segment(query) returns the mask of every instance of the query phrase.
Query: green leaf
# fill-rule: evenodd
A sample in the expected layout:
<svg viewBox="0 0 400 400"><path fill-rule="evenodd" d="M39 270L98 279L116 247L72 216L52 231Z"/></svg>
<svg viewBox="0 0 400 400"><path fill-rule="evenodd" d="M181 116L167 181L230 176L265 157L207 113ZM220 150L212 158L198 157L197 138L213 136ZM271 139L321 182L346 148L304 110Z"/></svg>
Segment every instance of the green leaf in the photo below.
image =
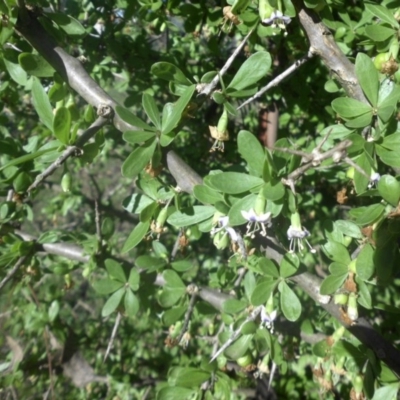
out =
<svg viewBox="0 0 400 400"><path fill-rule="evenodd" d="M136 258L135 263L138 268L143 268L150 272L163 268L166 264L166 260L162 258L150 256L148 255L143 255Z"/></svg>
<svg viewBox="0 0 400 400"><path fill-rule="evenodd" d="M165 286L169 288L176 289L181 289L185 290L186 288L185 284L184 283L176 272L172 270L165 270L163 273L163 279L164 277L166 283Z"/></svg>
<svg viewBox="0 0 400 400"><path fill-rule="evenodd" d="M285 317L290 321L294 322L300 317L302 308L300 302L298 298L292 289L287 285L285 281L282 281L279 286L279 290L281 294L280 299L281 309Z"/></svg>
<svg viewBox="0 0 400 400"><path fill-rule="evenodd" d="M384 148L378 145L375 145L375 147L377 154L381 160L382 162L391 167L398 168L400 168L400 158L397 151L391 151Z"/></svg>
<svg viewBox="0 0 400 400"><path fill-rule="evenodd" d="M258 306L266 303L275 289L277 284L277 280L272 280L268 278L262 278L257 284L251 296L251 304L254 306Z"/></svg>
<svg viewBox="0 0 400 400"><path fill-rule="evenodd" d="M387 122L397 108L397 104L400 99L400 89L397 85L392 88L389 94L385 96L382 94L379 99L378 106L378 115L382 120L383 122Z"/></svg>
<svg viewBox="0 0 400 400"><path fill-rule="evenodd" d="M191 99L196 87L195 85L192 85L187 88L185 92L174 105L171 113L167 114L164 118L164 114L163 112L162 129L162 135L165 135L172 131L177 125L180 122L183 112Z"/></svg>
<svg viewBox="0 0 400 400"><path fill-rule="evenodd" d="M374 250L370 244L365 244L357 257L356 262L356 272L358 277L363 281L368 280L373 276L375 267L374 264Z"/></svg>
<svg viewBox="0 0 400 400"><path fill-rule="evenodd" d="M123 296L125 293L125 288L121 287L123 288L121 288L111 295L111 297L107 300L102 309L102 317L106 317L115 311L119 305Z"/></svg>
<svg viewBox="0 0 400 400"><path fill-rule="evenodd" d="M399 391L399 383L391 383L393 384L386 385L375 390L372 400L393 400L397 399L397 395Z"/></svg>
<svg viewBox="0 0 400 400"><path fill-rule="evenodd" d="M249 211L252 207L253 209L257 196L256 194L251 194L242 198L233 205L228 213L230 226L235 226L242 225L248 221L242 216L241 211Z"/></svg>
<svg viewBox="0 0 400 400"><path fill-rule="evenodd" d="M136 295L129 289L127 289L125 295L124 302L124 306L126 314L131 317L134 317L137 313L139 309L139 301Z"/></svg>
<svg viewBox="0 0 400 400"><path fill-rule="evenodd" d="M227 358L231 359L236 360L244 355L248 349L251 343L253 336L252 334L246 334L248 335L243 335L238 339L230 346L226 349L224 353Z"/></svg>
<svg viewBox="0 0 400 400"><path fill-rule="evenodd" d="M332 294L338 290L340 288L341 288L346 279L348 275L348 273L341 275L331 275L325 278L321 284L320 289L320 293L323 295L328 295Z"/></svg>
<svg viewBox="0 0 400 400"><path fill-rule="evenodd" d="M350 98L338 98L333 100L331 104L334 111L338 113L345 120L354 118L368 113L372 113L372 108L371 106L354 99Z"/></svg>
<svg viewBox="0 0 400 400"><path fill-rule="evenodd" d="M79 21L72 17L64 13L58 12L53 13L46 13L46 16L56 23L66 34L70 36L74 36L78 37L86 35L86 30Z"/></svg>
<svg viewBox="0 0 400 400"><path fill-rule="evenodd" d="M195 206L178 211L175 212L168 217L167 222L172 225L176 227L183 227L193 225L203 221L211 217L216 211L214 207L210 206L202 206L198 205L200 206Z"/></svg>
<svg viewBox="0 0 400 400"><path fill-rule="evenodd" d="M161 306L165 308L169 308L171 307L178 302L181 297L185 294L185 289L181 288L178 288L164 287L158 299Z"/></svg>
<svg viewBox="0 0 400 400"><path fill-rule="evenodd" d="M265 275L270 276L274 278L279 278L280 276L278 269L272 260L269 259L264 257L260 257L258 261L258 265L260 269Z"/></svg>
<svg viewBox="0 0 400 400"><path fill-rule="evenodd" d="M234 77L227 88L227 92L239 91L244 89L255 84L263 77L267 74L270 68L271 64L271 57L269 53L264 51L260 51L252 55L243 63Z"/></svg>
<svg viewBox="0 0 400 400"><path fill-rule="evenodd" d="M248 131L243 130L239 132L237 139L238 150L241 156L246 162L248 166L250 174L255 176L262 177L263 172L263 168L265 157L265 152L256 136Z"/></svg>
<svg viewBox="0 0 400 400"><path fill-rule="evenodd" d="M346 126L350 128L363 128L370 125L372 121L373 116L373 114L374 116L372 108L368 113L364 114L352 119L348 119L346 122Z"/></svg>
<svg viewBox="0 0 400 400"><path fill-rule="evenodd" d="M297 271L300 265L300 263L299 259L297 255L293 253L286 253L281 262L280 267L280 275L282 278L286 278L291 276L295 274Z"/></svg>
<svg viewBox="0 0 400 400"><path fill-rule="evenodd" d="M132 291L134 291L138 290L140 281L140 275L137 269L135 268L131 268L129 275L128 282L130 287Z"/></svg>
<svg viewBox="0 0 400 400"><path fill-rule="evenodd" d="M96 281L95 280L92 284L93 287L96 292L103 295L105 294L109 294L114 292L123 286L124 284L118 281L107 278Z"/></svg>
<svg viewBox="0 0 400 400"><path fill-rule="evenodd" d="M386 207L382 204L374 204L366 207L360 207L356 209L351 210L349 214L352 216L354 212L355 218L355 223L361 226L369 225L377 221L382 215Z"/></svg>
<svg viewBox="0 0 400 400"><path fill-rule="evenodd" d="M131 144L136 144L145 142L152 138L156 137L156 132L142 131L125 131L123 134L123 140Z"/></svg>
<svg viewBox="0 0 400 400"><path fill-rule="evenodd" d="M140 214L143 209L154 202L154 199L151 198L143 194L139 193L134 193L133 195L129 197L124 200L123 205L126 211L136 214Z"/></svg>
<svg viewBox="0 0 400 400"><path fill-rule="evenodd" d="M344 220L338 220L334 222L338 230L343 234L356 239L361 239L364 237L363 236L359 227L354 223L350 221Z"/></svg>
<svg viewBox="0 0 400 400"><path fill-rule="evenodd" d="M54 322L54 321L58 315L60 310L60 305L59 301L55 300L54 299L51 303L49 308L48 311L49 320L52 322Z"/></svg>
<svg viewBox="0 0 400 400"><path fill-rule="evenodd" d="M160 78L182 84L188 86L192 84L189 79L187 79L183 72L179 68L172 64L167 62L159 62L152 65L151 69L151 73L155 75Z"/></svg>
<svg viewBox="0 0 400 400"><path fill-rule="evenodd" d="M329 270L332 275L339 276L346 274L348 274L349 269L347 264L345 264L338 262L334 262L330 264L329 269Z"/></svg>
<svg viewBox="0 0 400 400"><path fill-rule="evenodd" d="M53 67L41 56L36 54L28 53L22 53L18 56L18 60L22 68L30 75L38 77L52 77L55 71Z"/></svg>
<svg viewBox="0 0 400 400"><path fill-rule="evenodd" d="M152 202L144 208L143 209L140 213L140 218L139 218L141 222L145 222L152 219L156 212L159 207L159 206L158 202Z"/></svg>
<svg viewBox="0 0 400 400"><path fill-rule="evenodd" d="M190 367L177 367L169 371L168 383L173 386L186 387L190 388L195 387L197 388L210 378L210 373L202 370L198 368Z"/></svg>
<svg viewBox="0 0 400 400"><path fill-rule="evenodd" d="M69 110L65 107L59 107L56 111L54 118L53 125L53 130L54 134L58 140L62 143L66 145L69 143L71 127L71 115Z"/></svg>
<svg viewBox="0 0 400 400"><path fill-rule="evenodd" d="M227 299L223 304L223 312L227 313L228 314L234 314L238 313L242 311L246 308L247 304L247 302L242 300L232 299Z"/></svg>
<svg viewBox="0 0 400 400"><path fill-rule="evenodd" d="M57 150L59 146L55 147L52 147L25 155L14 159L8 162L1 166L0 167L0 171L4 170L9 167L19 165L35 159L47 153L54 152L55 154L59 154L54 150Z"/></svg>
<svg viewBox="0 0 400 400"><path fill-rule="evenodd" d="M207 186L203 185L196 185L193 190L194 197L199 201L205 204L214 204L219 201L223 201L223 195L215 190Z"/></svg>
<svg viewBox="0 0 400 400"><path fill-rule="evenodd" d="M143 107L147 115L152 122L158 130L161 130L161 128L160 113L158 109L155 101L153 97L146 93L143 94L142 103Z"/></svg>
<svg viewBox="0 0 400 400"><path fill-rule="evenodd" d="M383 175L380 179L377 186L378 191L382 198L395 207L397 206L400 198L400 183L396 179L396 178L390 175Z"/></svg>
<svg viewBox="0 0 400 400"><path fill-rule="evenodd" d="M18 84L22 86L26 85L28 80L26 71L22 68L20 64L11 60L9 60L7 56L10 50L5 50L3 54L3 58L2 58L5 66L11 78Z"/></svg>
<svg viewBox="0 0 400 400"><path fill-rule="evenodd" d="M193 262L191 260L187 259L185 260L181 260L173 262L170 263L172 268L176 271L181 272L185 272L193 268L194 266Z"/></svg>
<svg viewBox="0 0 400 400"><path fill-rule="evenodd" d="M340 263L348 265L350 263L351 259L347 249L344 245L335 241L328 241L323 247L323 249L328 258L329 258L333 261L340 262Z"/></svg>
<svg viewBox="0 0 400 400"><path fill-rule="evenodd" d="M365 152L359 156L356 161L356 163L361 169L365 171L366 175L362 174L357 170L355 170L354 175L354 182L356 191L358 194L363 193L366 189L369 183L369 179L368 176L370 176L371 170L371 166L367 155Z"/></svg>
<svg viewBox="0 0 400 400"><path fill-rule="evenodd" d="M148 222L139 222L130 234L123 247L121 251L123 253L128 252L139 244L148 231L150 225L150 221L146 221Z"/></svg>
<svg viewBox="0 0 400 400"><path fill-rule="evenodd" d="M241 173L233 172L224 172L209 177L209 182L212 187L224 193L231 194L237 194L245 192L253 189L260 188L264 183L263 179L249 175Z"/></svg>
<svg viewBox="0 0 400 400"><path fill-rule="evenodd" d="M33 104L37 113L38 113L40 119L51 132L53 129L53 111L49 100L47 95L39 81L37 77L33 77L32 92L33 100Z"/></svg>
<svg viewBox="0 0 400 400"><path fill-rule="evenodd" d="M362 53L358 53L356 58L355 67L355 72L358 79L360 85L364 93L372 106L376 107L378 101L379 81L379 77L378 72L373 63L371 59L366 54Z"/></svg>
<svg viewBox="0 0 400 400"><path fill-rule="evenodd" d="M181 319L181 318L185 313L187 309L187 306L177 306L165 311L162 317L163 323L167 326L169 326Z"/></svg>
<svg viewBox="0 0 400 400"><path fill-rule="evenodd" d="M368 3L365 3L365 7L374 17L378 18L384 22L386 22L390 25L398 29L400 27L398 22L394 17L392 12L388 8L381 5L376 5Z"/></svg>
<svg viewBox="0 0 400 400"><path fill-rule="evenodd" d="M359 295L357 299L357 302L364 307L368 309L372 309L372 298L367 286L365 282L359 279L356 279L358 289L358 293Z"/></svg>
<svg viewBox="0 0 400 400"><path fill-rule="evenodd" d="M250 299L253 292L255 288L256 284L255 276L253 272L248 270L243 280L243 285L245 292L246 298L249 299Z"/></svg>
<svg viewBox="0 0 400 400"><path fill-rule="evenodd" d="M128 157L125 161L122 166L122 172L123 176L130 178L135 178L145 167L149 162L154 152L156 147L157 141L151 139L143 145L134 150Z"/></svg>
<svg viewBox="0 0 400 400"><path fill-rule="evenodd" d="M105 262L105 266L111 278L124 283L126 282L126 277L125 272L121 264L115 260L111 259L106 259Z"/></svg>
<svg viewBox="0 0 400 400"><path fill-rule="evenodd" d="M381 25L370 25L365 27L365 31L366 35L374 41L375 41L379 42L384 41L394 36L395 32L395 30Z"/></svg>
<svg viewBox="0 0 400 400"><path fill-rule="evenodd" d="M283 198L285 194L285 188L281 181L277 179L274 179L269 182L266 183L263 188L263 194L265 198L274 202L275 202Z"/></svg>
<svg viewBox="0 0 400 400"><path fill-rule="evenodd" d="M117 105L115 109L120 118L125 122L133 126L141 129L145 131L152 131L153 129L152 127L143 121L139 118L135 116L132 112L125 108L118 105Z"/></svg>

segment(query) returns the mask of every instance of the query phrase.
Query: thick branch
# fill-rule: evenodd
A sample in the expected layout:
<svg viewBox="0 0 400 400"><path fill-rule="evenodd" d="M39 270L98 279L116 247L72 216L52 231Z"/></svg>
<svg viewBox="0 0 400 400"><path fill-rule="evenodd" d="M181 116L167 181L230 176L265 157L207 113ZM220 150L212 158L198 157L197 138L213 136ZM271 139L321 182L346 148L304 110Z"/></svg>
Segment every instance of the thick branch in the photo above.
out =
<svg viewBox="0 0 400 400"><path fill-rule="evenodd" d="M108 105L114 109L118 103L102 89L90 76L84 68L79 60L73 57L60 47L42 26L33 13L26 9L20 9L19 12L25 18L19 18L16 25L16 29L49 63L56 71L69 85L74 90L91 105L98 108L102 105ZM130 130L137 129L126 123L119 118L118 114L115 113L113 121L115 126L121 131Z"/></svg>
<svg viewBox="0 0 400 400"><path fill-rule="evenodd" d="M325 65L343 88L349 96L360 101L368 104L363 92L359 84L354 70L354 66L338 47L331 33L328 29L321 21L319 17L312 10L305 7L303 1L297 0L292 3L294 3L298 13L299 20L305 31L310 42L310 51L320 57Z"/></svg>

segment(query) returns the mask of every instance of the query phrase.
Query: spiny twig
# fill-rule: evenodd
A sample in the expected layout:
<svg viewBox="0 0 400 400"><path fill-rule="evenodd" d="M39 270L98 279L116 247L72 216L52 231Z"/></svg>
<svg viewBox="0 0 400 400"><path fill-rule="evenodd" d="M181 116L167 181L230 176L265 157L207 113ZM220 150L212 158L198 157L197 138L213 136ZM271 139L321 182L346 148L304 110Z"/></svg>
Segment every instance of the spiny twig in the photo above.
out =
<svg viewBox="0 0 400 400"><path fill-rule="evenodd" d="M240 336L242 328L244 327L244 325L251 321L254 321L260 313L263 306L257 306L250 314L242 323L239 327L239 328L234 331L231 336L220 348L212 357L210 361L210 363L212 362L221 354Z"/></svg>
<svg viewBox="0 0 400 400"><path fill-rule="evenodd" d="M276 86L295 71L302 65L314 56L310 49L307 54L297 61L291 66L286 70L271 81L264 87L257 92L257 93L240 105L237 109L238 110L245 106L253 101L258 98L271 88Z"/></svg>
<svg viewBox="0 0 400 400"><path fill-rule="evenodd" d="M243 40L228 59L225 64L219 72L213 79L210 83L204 86L199 92L199 94L203 94L207 96L209 96L211 93L215 88L220 80L220 78L224 75L231 65L242 49L250 36L253 32L253 29L249 31L249 32Z"/></svg>
<svg viewBox="0 0 400 400"><path fill-rule="evenodd" d="M82 153L81 146L94 136L94 134L110 121L102 116L99 116L93 123L78 139L75 145L71 146L68 146L66 150L44 171L36 177L35 181L28 187L27 192L28 193L38 187L43 180L54 173L56 169L60 167L68 158L74 155Z"/></svg>
<svg viewBox="0 0 400 400"><path fill-rule="evenodd" d="M194 310L194 307L196 302L197 296L199 292L199 288L195 285L191 284L186 289L187 293L191 295L191 297L188 308L186 312L183 325L180 333L176 340L176 341L179 345L185 333L187 332L190 320L191 317Z"/></svg>
<svg viewBox="0 0 400 400"><path fill-rule="evenodd" d="M120 322L122 318L122 314L119 312L118 311L116 319L112 332L108 345L106 351L103 361L104 362L106 361L113 345L113 343L115 339Z"/></svg>
<svg viewBox="0 0 400 400"><path fill-rule="evenodd" d="M14 266L8 273L4 279L0 282L0 290L4 289L3 288L12 278L18 271L23 264L29 259L30 255L27 255L20 257Z"/></svg>

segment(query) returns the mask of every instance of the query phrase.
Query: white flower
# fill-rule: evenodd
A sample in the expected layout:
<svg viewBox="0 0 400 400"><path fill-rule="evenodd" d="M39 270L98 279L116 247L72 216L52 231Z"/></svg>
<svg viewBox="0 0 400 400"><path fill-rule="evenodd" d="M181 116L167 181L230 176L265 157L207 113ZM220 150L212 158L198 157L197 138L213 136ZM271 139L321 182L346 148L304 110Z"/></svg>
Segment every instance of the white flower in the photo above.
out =
<svg viewBox="0 0 400 400"><path fill-rule="evenodd" d="M241 211L242 216L248 221L247 228L246 236L251 236L249 237L254 238L256 232L261 230L261 235L266 236L267 234L265 225L268 223L271 217L271 213L269 212L259 215L255 213L254 209L250 209L248 212L244 210Z"/></svg>
<svg viewBox="0 0 400 400"><path fill-rule="evenodd" d="M261 316L260 314L261 320L261 325L264 326L273 333L274 329L274 320L276 319L277 315L277 310L274 310L270 313L269 314L263 306L261 310Z"/></svg>
<svg viewBox="0 0 400 400"><path fill-rule="evenodd" d="M283 13L279 10L277 10L272 13L271 18L265 19L261 21L263 25L270 25L274 28L278 28L285 31L284 35L286 36L287 34L286 29L286 25L287 25L291 22L291 18L288 16L283 15Z"/></svg>
<svg viewBox="0 0 400 400"><path fill-rule="evenodd" d="M303 228L300 229L295 227L291 225L288 230L287 232L287 236L290 241L289 250L292 253L296 251L296 247L299 247L298 248L301 253L304 249L303 241L305 241L311 252L311 253L315 253L316 251L310 244L306 238L311 235L307 229Z"/></svg>
<svg viewBox="0 0 400 400"><path fill-rule="evenodd" d="M381 177L379 173L375 172L376 173L372 173L370 177L370 181L368 185L368 189L370 189L375 186L376 186L379 181Z"/></svg>
<svg viewBox="0 0 400 400"><path fill-rule="evenodd" d="M210 232L211 235L214 235L219 232L223 230L227 232L230 237L232 241L237 242L238 240L238 236L236 232L233 228L229 226L229 217L227 216L222 216L224 217L220 217L218 221L218 226L220 227L214 227Z"/></svg>

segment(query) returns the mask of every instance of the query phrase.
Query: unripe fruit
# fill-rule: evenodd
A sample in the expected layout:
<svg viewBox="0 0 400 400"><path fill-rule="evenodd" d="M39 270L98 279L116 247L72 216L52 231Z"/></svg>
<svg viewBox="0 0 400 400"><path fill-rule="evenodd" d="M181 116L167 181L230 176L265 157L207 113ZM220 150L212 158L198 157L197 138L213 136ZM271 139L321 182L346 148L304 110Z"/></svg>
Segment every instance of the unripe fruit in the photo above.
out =
<svg viewBox="0 0 400 400"><path fill-rule="evenodd" d="M237 359L237 363L240 367L244 368L252 364L253 360L252 354L248 353L243 356Z"/></svg>
<svg viewBox="0 0 400 400"><path fill-rule="evenodd" d="M66 172L63 176L61 182L61 187L63 191L63 192L67 193L70 192L72 180L72 178L69 172Z"/></svg>
<svg viewBox="0 0 400 400"><path fill-rule="evenodd" d="M384 65L390 58L390 54L388 53L380 53L375 57L373 62L376 69L381 72Z"/></svg>

